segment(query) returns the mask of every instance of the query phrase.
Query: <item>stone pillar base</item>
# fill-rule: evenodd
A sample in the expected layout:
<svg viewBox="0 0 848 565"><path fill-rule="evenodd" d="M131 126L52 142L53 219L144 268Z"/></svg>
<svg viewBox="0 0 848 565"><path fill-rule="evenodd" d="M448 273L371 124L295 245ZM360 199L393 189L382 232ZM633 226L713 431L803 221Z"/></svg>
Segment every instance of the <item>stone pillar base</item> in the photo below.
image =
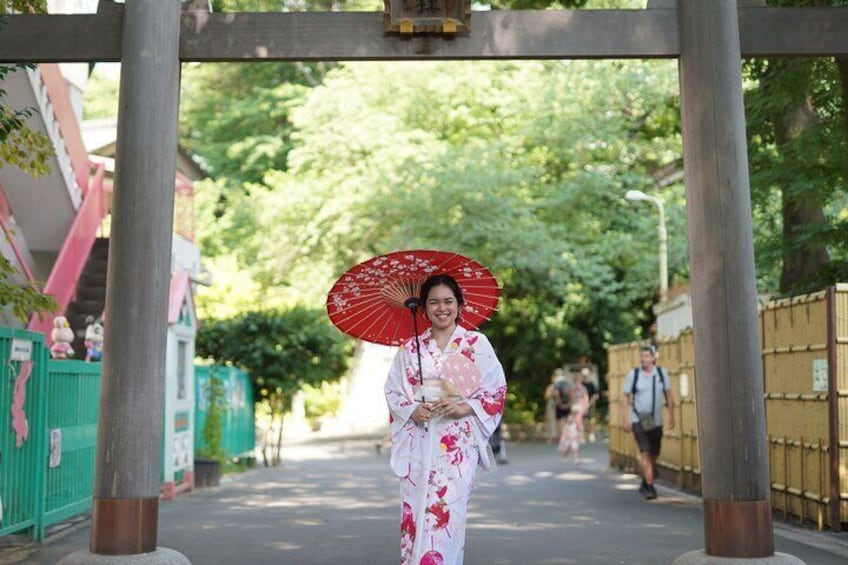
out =
<svg viewBox="0 0 848 565"><path fill-rule="evenodd" d="M793 556L787 554L776 552L771 556L767 557L753 558L719 557L709 555L703 550L697 550L682 555L674 560L672 565L806 565L803 561Z"/></svg>
<svg viewBox="0 0 848 565"><path fill-rule="evenodd" d="M129 555L103 555L93 554L88 550L79 551L65 557L59 561L57 565L191 565L190 561L183 555L175 550L159 547L155 552Z"/></svg>

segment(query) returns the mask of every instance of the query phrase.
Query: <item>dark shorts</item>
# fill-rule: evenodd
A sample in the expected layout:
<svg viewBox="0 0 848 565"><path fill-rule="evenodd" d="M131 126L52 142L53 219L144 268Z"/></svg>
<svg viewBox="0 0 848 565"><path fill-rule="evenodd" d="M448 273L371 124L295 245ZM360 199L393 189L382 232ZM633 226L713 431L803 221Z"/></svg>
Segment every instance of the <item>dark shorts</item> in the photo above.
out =
<svg viewBox="0 0 848 565"><path fill-rule="evenodd" d="M559 420L567 418L570 413L570 408L561 408L557 406L556 408L555 406L555 411L556 419Z"/></svg>
<svg viewBox="0 0 848 565"><path fill-rule="evenodd" d="M663 431L663 427L657 427L650 431L645 431L640 423L633 423L632 428L634 436L640 452L643 453L647 452L655 456L660 455Z"/></svg>

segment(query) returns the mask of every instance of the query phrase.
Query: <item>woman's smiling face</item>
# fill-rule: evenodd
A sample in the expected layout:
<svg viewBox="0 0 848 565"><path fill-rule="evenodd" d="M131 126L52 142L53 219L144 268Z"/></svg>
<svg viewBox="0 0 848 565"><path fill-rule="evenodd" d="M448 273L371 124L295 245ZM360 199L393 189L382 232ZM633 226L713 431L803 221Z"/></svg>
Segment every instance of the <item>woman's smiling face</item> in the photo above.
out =
<svg viewBox="0 0 848 565"><path fill-rule="evenodd" d="M445 285L438 285L433 287L430 291L425 304L427 318L429 319L434 329L444 330L449 329L455 324L459 311L459 305L456 297L451 289Z"/></svg>

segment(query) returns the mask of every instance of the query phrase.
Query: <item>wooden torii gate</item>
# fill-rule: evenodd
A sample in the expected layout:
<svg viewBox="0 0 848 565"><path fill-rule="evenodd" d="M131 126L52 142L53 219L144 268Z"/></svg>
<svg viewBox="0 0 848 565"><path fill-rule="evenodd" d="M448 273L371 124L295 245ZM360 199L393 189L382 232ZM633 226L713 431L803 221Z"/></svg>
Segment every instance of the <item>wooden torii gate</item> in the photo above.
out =
<svg viewBox="0 0 848 565"><path fill-rule="evenodd" d="M64 563L188 563L182 555L157 547L159 468L166 335L162 330L167 309L181 61L250 61L647 58L678 58L679 64L695 338L704 515L705 551L681 557L677 562L694 563L711 557L753 559L774 555L759 344L750 196L740 62L742 57L848 55L848 8L765 8L762 0L651 0L646 10L500 11L473 13L472 32L447 41L433 36L406 38L384 34L380 13L209 13L205 2L192 2L182 7L179 0L127 0L125 6L102 0L96 15L11 15L0 35L0 62L74 62L121 61L116 177L107 296L106 349L97 452L97 466L90 549L65 558ZM840 498L831 496L831 512L839 512Z"/></svg>

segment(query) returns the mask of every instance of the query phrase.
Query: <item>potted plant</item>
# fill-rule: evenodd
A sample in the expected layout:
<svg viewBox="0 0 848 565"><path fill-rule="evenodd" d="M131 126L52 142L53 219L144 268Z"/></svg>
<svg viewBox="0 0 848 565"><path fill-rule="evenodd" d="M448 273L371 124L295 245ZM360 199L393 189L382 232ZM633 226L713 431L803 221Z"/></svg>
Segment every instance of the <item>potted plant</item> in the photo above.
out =
<svg viewBox="0 0 848 565"><path fill-rule="evenodd" d="M213 367L207 382L207 406L206 417L202 431L203 445L196 450L194 463L195 483L196 487L219 486L221 474L221 466L226 457L222 446L223 432L222 428L225 407L223 382L217 378Z"/></svg>

